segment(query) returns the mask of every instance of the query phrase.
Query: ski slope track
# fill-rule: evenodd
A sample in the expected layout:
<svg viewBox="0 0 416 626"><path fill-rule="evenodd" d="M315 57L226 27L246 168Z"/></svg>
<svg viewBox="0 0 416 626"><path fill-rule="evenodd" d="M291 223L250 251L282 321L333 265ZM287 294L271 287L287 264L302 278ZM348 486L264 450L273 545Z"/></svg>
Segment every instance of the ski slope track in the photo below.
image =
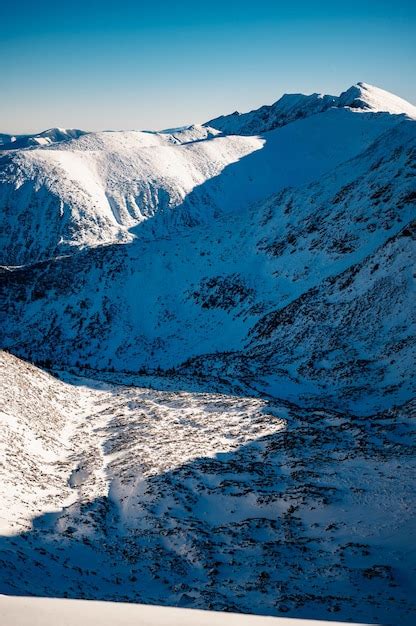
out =
<svg viewBox="0 0 416 626"><path fill-rule="evenodd" d="M415 362L416 108L400 98L363 82L337 96L288 94L270 107L162 132L112 131L93 133L56 129L25 137L0 136L1 286L1 373L0 594L117 601L293 618L412 625L415 591L414 479Z"/></svg>

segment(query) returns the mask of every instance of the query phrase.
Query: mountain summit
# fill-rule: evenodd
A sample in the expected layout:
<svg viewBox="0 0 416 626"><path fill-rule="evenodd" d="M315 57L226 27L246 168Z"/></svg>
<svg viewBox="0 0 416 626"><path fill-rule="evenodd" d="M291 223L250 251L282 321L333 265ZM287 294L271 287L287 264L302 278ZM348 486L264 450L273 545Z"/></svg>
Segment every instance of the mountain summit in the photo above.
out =
<svg viewBox="0 0 416 626"><path fill-rule="evenodd" d="M256 110L245 113L236 112L210 120L205 125L219 130L225 134L251 135L272 130L308 116L323 112L332 107L341 108L345 107L374 112L387 112L393 114L404 114L416 119L416 107L399 97L379 88L363 82L359 82L338 96L326 95L315 93L311 95L295 94L286 94L273 104L269 106L263 106Z"/></svg>
<svg viewBox="0 0 416 626"><path fill-rule="evenodd" d="M359 82L340 95L337 101L337 106L342 107L349 107L362 110L376 112L387 112L393 114L404 114L416 120L416 107L405 100L387 91L372 85L363 82Z"/></svg>

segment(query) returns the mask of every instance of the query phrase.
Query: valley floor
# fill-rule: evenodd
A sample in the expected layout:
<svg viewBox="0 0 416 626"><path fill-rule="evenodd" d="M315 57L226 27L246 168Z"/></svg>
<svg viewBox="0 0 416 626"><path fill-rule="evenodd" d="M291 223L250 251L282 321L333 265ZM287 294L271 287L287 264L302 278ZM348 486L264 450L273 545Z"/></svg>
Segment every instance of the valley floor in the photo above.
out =
<svg viewBox="0 0 416 626"><path fill-rule="evenodd" d="M411 440L416 409L411 404L366 418L321 409L303 409L284 402L205 390L176 379L156 378L137 381L104 382L60 373L60 380L3 352L2 458L6 458L1 486L0 594L109 600L301 618L410 625L412 621L415 563L412 488L415 466Z"/></svg>

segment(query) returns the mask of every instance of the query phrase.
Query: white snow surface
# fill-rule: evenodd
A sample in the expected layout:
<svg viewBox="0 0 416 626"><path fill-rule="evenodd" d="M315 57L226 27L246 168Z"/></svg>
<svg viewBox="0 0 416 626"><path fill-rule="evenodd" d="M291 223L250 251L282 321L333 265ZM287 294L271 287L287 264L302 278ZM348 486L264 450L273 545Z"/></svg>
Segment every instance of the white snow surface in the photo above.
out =
<svg viewBox="0 0 416 626"><path fill-rule="evenodd" d="M362 82L358 83L339 96L338 106L345 106L355 108L360 108L377 112L387 112L391 114L400 115L404 114L413 119L416 119L416 107L410 103L396 95L372 85Z"/></svg>
<svg viewBox="0 0 416 626"><path fill-rule="evenodd" d="M0 593L125 601L325 620L336 617L343 621L412 625L415 562L412 488L415 465L411 453L415 414L415 404L362 419L348 414L315 409L303 410L287 403L209 390L205 383L176 377L109 375L107 382L60 372L61 380L8 354L2 352L2 480L0 484L0 513L2 524L0 543ZM13 606L22 620L25 600Z"/></svg>
<svg viewBox="0 0 416 626"><path fill-rule="evenodd" d="M269 617L207 611L118 603L77 600L7 597L0 597L0 617L7 626L76 626L89 623L98 623L102 626L159 626L315 626L324 626L329 623L325 621ZM337 622L338 626L348 626L344 623Z"/></svg>
<svg viewBox="0 0 416 626"><path fill-rule="evenodd" d="M239 401L223 395L190 393L166 393L137 388L125 389L109 385L75 379L76 387L57 381L41 370L29 365L4 352L0 352L0 362L3 374L1 379L2 457L8 461L4 469L0 533L4 535L30 528L33 516L62 509L72 501L109 496L118 501L123 524L134 524L139 521L130 511L131 499L145 478L168 472L199 457L202 451L206 457L232 450L256 438L278 431L282 426L282 421L275 417L270 423L261 413L267 402L248 398ZM128 462L116 452L104 454L112 439L113 423L121 395L126 413L122 420L133 418L136 423L127 443L129 459L140 458L141 470L132 481L123 479L132 472Z"/></svg>
<svg viewBox="0 0 416 626"><path fill-rule="evenodd" d="M104 133L85 136L66 147L15 152L13 167L22 158L40 196L37 204L27 181L17 189L7 183L0 188L9 198L4 213L4 260L8 266L2 274L3 298L8 312L3 327L3 346L37 362L52 360L61 367L79 365L104 370L129 371L182 368L208 376L222 376L293 401L320 402L368 413L407 401L414 395L414 382L408 374L414 363L414 246L416 121L388 114L358 113L348 109L332 109L257 137L217 137L188 144L172 144L170 136L145 133ZM133 225L124 200L132 189L149 200L147 218ZM46 165L54 164L53 194L43 186ZM213 171L220 172L185 193L201 176ZM59 218L54 193L66 198ZM175 207L164 194L169 187L169 198L186 196ZM240 159L222 170L225 159ZM13 205L22 207L17 221ZM22 268L9 267L27 261Z"/></svg>
<svg viewBox="0 0 416 626"><path fill-rule="evenodd" d="M72 140L27 150L17 150L0 156L0 198L2 237L0 262L4 265L21 265L50 258L83 247L115 242L130 242L137 234L137 226L154 217L145 232L147 236L165 236L177 227L211 223L224 214L239 214L249 206L288 186L298 187L318 179L333 168L365 151L379 136L397 126L403 118L385 113L376 113L371 101L366 108L330 108L319 114L308 116L261 135L262 129L255 129L250 136L219 135L214 129L195 126L171 133L154 133L134 131L89 133ZM352 105L356 88L352 88L353 93L347 99ZM295 108L298 96L290 96L290 100Z"/></svg>

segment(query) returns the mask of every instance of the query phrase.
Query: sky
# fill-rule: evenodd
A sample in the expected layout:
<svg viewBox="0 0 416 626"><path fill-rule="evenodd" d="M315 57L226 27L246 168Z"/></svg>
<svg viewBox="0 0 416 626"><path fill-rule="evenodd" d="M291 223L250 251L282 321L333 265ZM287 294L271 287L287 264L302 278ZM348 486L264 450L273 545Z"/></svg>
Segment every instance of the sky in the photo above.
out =
<svg viewBox="0 0 416 626"><path fill-rule="evenodd" d="M200 1L130 0L20 0L0 2L0 132L20 133L37 132L55 126L91 130L114 129L160 129L202 122L234 110L245 111L276 101L283 93L298 92L306 93L319 92L337 94L359 81L375 84L416 104L416 3L407 0L385 1L333 1L225 0Z"/></svg>

